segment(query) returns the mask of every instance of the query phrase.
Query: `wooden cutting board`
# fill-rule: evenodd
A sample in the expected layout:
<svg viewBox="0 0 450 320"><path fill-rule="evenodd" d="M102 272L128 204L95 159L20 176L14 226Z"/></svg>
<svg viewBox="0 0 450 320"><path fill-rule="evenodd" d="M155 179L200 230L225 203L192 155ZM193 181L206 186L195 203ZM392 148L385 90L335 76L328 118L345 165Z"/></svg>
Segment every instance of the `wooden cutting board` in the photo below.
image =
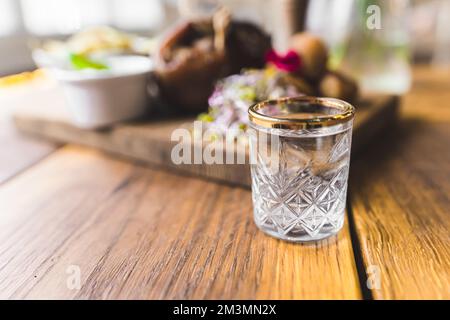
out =
<svg viewBox="0 0 450 320"><path fill-rule="evenodd" d="M39 108L23 108L15 114L14 121L18 129L25 133L63 143L74 143L99 149L122 157L152 165L162 166L183 173L192 174L219 181L246 186L250 186L250 172L248 161L244 164L211 164L174 165L171 160L171 151L178 141L171 141L171 135L174 130L181 127L188 128L194 119L162 119L139 122L119 124L108 129L98 130L84 130L69 124L67 115L60 99L48 98L46 103L41 103ZM358 152L373 138L389 127L396 121L398 113L398 97L385 95L374 95L363 98L356 106L357 110L354 125L352 150Z"/></svg>

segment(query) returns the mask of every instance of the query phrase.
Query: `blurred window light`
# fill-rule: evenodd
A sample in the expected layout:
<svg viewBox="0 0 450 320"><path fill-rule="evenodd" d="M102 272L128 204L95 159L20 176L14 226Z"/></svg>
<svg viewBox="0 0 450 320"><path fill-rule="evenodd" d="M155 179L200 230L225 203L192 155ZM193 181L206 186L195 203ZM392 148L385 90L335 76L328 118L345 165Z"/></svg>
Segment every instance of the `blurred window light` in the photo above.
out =
<svg viewBox="0 0 450 320"><path fill-rule="evenodd" d="M352 9L356 4L355 0L342 0L338 1L330 0L316 0L310 2L307 15L306 28L310 31L322 37L326 41L328 45L332 45L343 40L347 35L350 30L352 15Z"/></svg>
<svg viewBox="0 0 450 320"><path fill-rule="evenodd" d="M111 0L79 0L76 1L80 8L80 17L82 26L103 25L109 24L111 23L109 6L111 5Z"/></svg>
<svg viewBox="0 0 450 320"><path fill-rule="evenodd" d="M164 8L161 0L135 0L131 1L127 0L20 0L23 12L24 25L28 32L37 35L44 35L67 34L73 33L86 26L99 25L110 25L129 30L143 30L156 29L163 23L165 15Z"/></svg>
<svg viewBox="0 0 450 320"><path fill-rule="evenodd" d="M16 8L13 2L14 0L0 0L0 37L9 35L16 30L18 26L18 22L16 18L17 16L15 10Z"/></svg>
<svg viewBox="0 0 450 320"><path fill-rule="evenodd" d="M432 62L437 65L443 65L450 66L450 38L448 35L448 31L450 28L450 3L446 0L442 0L437 4L438 12L437 21L435 33L435 42Z"/></svg>
<svg viewBox="0 0 450 320"><path fill-rule="evenodd" d="M25 28L31 33L39 35L58 34L67 34L75 31L81 27L80 6L77 5L78 1L74 0L21 0Z"/></svg>
<svg viewBox="0 0 450 320"><path fill-rule="evenodd" d="M131 2L128 0L113 0L112 2L113 24L119 28L135 30L140 30L145 29L145 30L158 28L163 23L165 16L164 7L160 0L134 0Z"/></svg>

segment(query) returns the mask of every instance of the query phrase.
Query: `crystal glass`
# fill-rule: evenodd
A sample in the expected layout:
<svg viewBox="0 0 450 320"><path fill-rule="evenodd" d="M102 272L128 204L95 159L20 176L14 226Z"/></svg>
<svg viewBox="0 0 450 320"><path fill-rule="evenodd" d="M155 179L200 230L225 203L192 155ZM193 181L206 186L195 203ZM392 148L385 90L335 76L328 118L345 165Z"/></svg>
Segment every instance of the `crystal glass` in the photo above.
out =
<svg viewBox="0 0 450 320"><path fill-rule="evenodd" d="M255 223L263 232L280 239L299 242L318 240L334 235L342 228L344 222L347 186L349 167L354 108L346 102L330 98L297 97L265 101L249 108L249 115L251 126L249 130L252 185L252 193Z"/></svg>

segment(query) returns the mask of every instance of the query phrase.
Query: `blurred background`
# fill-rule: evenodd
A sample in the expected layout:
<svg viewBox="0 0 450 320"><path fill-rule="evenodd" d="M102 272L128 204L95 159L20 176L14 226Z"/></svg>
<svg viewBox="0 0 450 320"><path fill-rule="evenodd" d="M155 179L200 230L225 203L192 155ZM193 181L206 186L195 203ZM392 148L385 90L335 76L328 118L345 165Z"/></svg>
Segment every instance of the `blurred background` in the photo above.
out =
<svg viewBox="0 0 450 320"><path fill-rule="evenodd" d="M0 75L6 75L34 68L30 50L37 40L49 38L63 38L88 26L107 25L123 30L148 36L158 35L180 18L196 15L206 14L220 4L230 8L236 18L250 20L257 23L274 36L274 43L278 49L284 49L284 39L288 36L290 20L286 17L296 14L296 6L301 6L302 1L288 0L177 0L7 0L0 0ZM361 42L370 44L370 51L378 46L391 47L393 55L403 55L402 58L417 62L436 64L449 64L450 56L450 37L447 32L450 28L450 0L405 0L387 1L353 0L316 0L310 1L307 11L305 26L309 30L323 37L333 53L333 63L337 66L345 66L345 59L356 61L365 59L354 52L355 42L359 51ZM366 8L371 3L386 7L383 25L389 24L381 32L376 34L376 43L363 34L365 28L355 28L355 24L361 23L360 17L367 15L360 8ZM405 67L400 61L393 65L407 78ZM406 78L405 83L398 85L400 90L408 86ZM358 68L357 62L352 68Z"/></svg>
<svg viewBox="0 0 450 320"><path fill-rule="evenodd" d="M376 298L449 298L450 289L449 211L450 179L450 0L0 0L0 298L171 298L225 297L240 298ZM282 245L261 237L250 228L251 196L249 190L233 187L250 185L249 167L237 165L176 165L173 160L174 140L168 138L180 128L193 135L194 162L198 151L196 135L207 142L223 141L207 132L237 132L235 142L247 145L248 107L261 100L302 94L333 97L354 103L357 108L352 152L358 155L352 160L348 201L341 201L343 184L344 161L329 162L320 151L334 146L329 159L347 154L350 140L317 139L317 150L304 152L300 146L286 151L286 166L273 184L284 197L264 197L268 207L279 208L278 222L310 220L317 227L325 216L315 208L347 203L349 222L339 237L310 246ZM326 190L310 205L286 188L288 179L297 187ZM67 290L67 264L82 265L82 290ZM379 267L382 273L381 290L366 290L359 280L371 277L370 267ZM308 215L293 217L291 203L302 210L309 205ZM206 136L196 133L192 120L200 119ZM170 30L183 20L192 22L184 29ZM319 169L308 169L314 158L320 158ZM240 160L239 148L225 153ZM194 18L212 16L208 25ZM223 5L232 12L232 24L227 10L217 10ZM183 173L166 175L164 168ZM216 186L215 181L223 181L232 186ZM186 173L206 181L185 177Z"/></svg>

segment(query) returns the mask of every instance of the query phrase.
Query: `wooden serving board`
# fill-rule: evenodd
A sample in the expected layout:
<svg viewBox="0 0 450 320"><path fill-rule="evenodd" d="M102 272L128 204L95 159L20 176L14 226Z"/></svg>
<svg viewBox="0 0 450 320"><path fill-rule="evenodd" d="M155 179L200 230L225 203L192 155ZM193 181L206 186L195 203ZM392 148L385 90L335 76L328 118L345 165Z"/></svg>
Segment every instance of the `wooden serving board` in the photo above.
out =
<svg viewBox="0 0 450 320"><path fill-rule="evenodd" d="M24 108L15 114L14 119L17 128L23 132L58 142L79 144L95 148L133 160L137 160L146 164L157 165L182 172L225 182L246 186L250 186L250 173L248 161L243 164L195 164L189 165L185 164L177 165L171 162L171 152L177 141L171 141L171 135L174 130L181 127L187 127L194 119L162 119L139 122L119 124L108 129L98 130L84 130L69 124L67 115L64 111L64 106L55 103L55 99L48 99L53 101L32 110ZM397 119L398 103L398 97L385 95L368 96L355 105L357 109L354 126L354 133L352 150L357 152L375 136L388 127Z"/></svg>

